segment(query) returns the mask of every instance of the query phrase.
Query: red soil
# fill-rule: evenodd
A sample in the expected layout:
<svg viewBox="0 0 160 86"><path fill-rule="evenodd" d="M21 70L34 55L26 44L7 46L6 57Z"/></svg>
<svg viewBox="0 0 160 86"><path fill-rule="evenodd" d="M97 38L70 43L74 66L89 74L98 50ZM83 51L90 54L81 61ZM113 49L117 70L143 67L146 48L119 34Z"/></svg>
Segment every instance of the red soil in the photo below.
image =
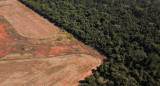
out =
<svg viewBox="0 0 160 86"><path fill-rule="evenodd" d="M72 50L76 49L80 49L84 53L88 54L93 55L90 50L87 50L83 48L80 44L68 45L52 46L47 44L35 45L23 42L19 42L14 40L10 38L9 39L9 35L6 31L5 28L9 27L8 26L7 24L1 23L0 24L0 57L7 55L11 53L15 52L19 53L21 49L21 48L14 46L17 45L21 45L25 46L24 45L28 47L34 48L34 50L29 50L31 51L26 50L26 52L24 49L24 54L25 52L28 53L36 54L49 55L55 55L57 56L62 54L67 53ZM7 45L7 43L15 43L12 45ZM4 48L1 47L6 47Z"/></svg>
<svg viewBox="0 0 160 86"><path fill-rule="evenodd" d="M6 25L7 24L2 24L4 23L0 24L0 38L4 40L7 38L8 38L8 34L6 32L4 28Z"/></svg>
<svg viewBox="0 0 160 86"><path fill-rule="evenodd" d="M0 48L3 48L1 47L5 45L5 42L2 42L8 40L8 35L5 30L4 27L7 25L5 24L0 24ZM0 56L3 56L8 54L11 48L9 47L7 48L6 49L6 53L4 50L0 50Z"/></svg>

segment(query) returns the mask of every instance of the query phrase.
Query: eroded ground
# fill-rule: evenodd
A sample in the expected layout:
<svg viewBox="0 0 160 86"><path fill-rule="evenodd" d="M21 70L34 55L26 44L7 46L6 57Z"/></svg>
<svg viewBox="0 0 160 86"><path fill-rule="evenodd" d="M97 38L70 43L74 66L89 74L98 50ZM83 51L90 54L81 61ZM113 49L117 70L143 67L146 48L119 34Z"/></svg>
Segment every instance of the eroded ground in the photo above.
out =
<svg viewBox="0 0 160 86"><path fill-rule="evenodd" d="M0 86L74 86L78 84L78 81L84 79L87 75L91 74L91 69L94 69L101 64L101 61L104 57L90 47L85 45L77 40L70 34L63 30L62 30L39 15L26 7L22 4L16 0L0 0L0 78Z"/></svg>

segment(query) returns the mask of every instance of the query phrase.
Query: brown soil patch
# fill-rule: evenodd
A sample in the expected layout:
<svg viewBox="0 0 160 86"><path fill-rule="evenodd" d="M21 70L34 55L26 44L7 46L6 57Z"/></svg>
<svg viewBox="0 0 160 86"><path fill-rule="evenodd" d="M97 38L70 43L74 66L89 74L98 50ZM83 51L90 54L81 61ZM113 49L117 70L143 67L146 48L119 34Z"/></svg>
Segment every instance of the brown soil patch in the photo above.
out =
<svg viewBox="0 0 160 86"><path fill-rule="evenodd" d="M0 86L74 86L78 85L78 81L84 79L84 77L85 77L91 74L91 70L89 70L87 69L92 69L97 67L97 66L101 64L101 60L98 59L88 55L83 55L85 54L77 55L73 54L71 55L59 56L55 58L56 57L51 58L39 59L32 59L22 60L16 61L18 60L10 61L4 61L0 62L0 82Z"/></svg>
<svg viewBox="0 0 160 86"><path fill-rule="evenodd" d="M14 28L15 28L16 32L22 36L29 38L36 38L38 39L52 37L54 36L61 30L53 24L49 22L45 19L32 11L33 10L28 9L22 4L16 0L1 0L0 3L0 14L4 16L10 23Z"/></svg>

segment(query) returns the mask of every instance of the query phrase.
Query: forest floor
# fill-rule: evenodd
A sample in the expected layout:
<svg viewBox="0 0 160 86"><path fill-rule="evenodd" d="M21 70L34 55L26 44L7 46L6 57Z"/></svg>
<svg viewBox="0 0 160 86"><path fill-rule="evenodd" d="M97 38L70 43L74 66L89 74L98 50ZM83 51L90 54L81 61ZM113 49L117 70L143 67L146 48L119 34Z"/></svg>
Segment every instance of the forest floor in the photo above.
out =
<svg viewBox="0 0 160 86"><path fill-rule="evenodd" d="M91 70L94 69L101 64L102 61L105 57L100 54L92 48L82 43L76 39L70 34L64 30L63 30L51 23L46 19L39 15L16 0L0 0L0 78L0 86L73 86L77 85L79 80L83 80L86 76L92 74Z"/></svg>

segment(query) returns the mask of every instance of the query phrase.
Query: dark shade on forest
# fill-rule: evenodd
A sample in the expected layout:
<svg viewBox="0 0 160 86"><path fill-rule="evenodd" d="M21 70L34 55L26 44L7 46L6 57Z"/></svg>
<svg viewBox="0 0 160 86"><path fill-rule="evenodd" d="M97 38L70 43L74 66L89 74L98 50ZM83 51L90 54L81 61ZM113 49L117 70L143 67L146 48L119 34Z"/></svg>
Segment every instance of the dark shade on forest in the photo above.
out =
<svg viewBox="0 0 160 86"><path fill-rule="evenodd" d="M19 0L27 6L31 8L35 11L42 15L63 29L64 29L71 33L77 38L89 45L93 47L103 54L109 58L101 65L101 66L97 68L92 76L86 77L85 81L81 82L79 86L160 86L160 0Z"/></svg>

